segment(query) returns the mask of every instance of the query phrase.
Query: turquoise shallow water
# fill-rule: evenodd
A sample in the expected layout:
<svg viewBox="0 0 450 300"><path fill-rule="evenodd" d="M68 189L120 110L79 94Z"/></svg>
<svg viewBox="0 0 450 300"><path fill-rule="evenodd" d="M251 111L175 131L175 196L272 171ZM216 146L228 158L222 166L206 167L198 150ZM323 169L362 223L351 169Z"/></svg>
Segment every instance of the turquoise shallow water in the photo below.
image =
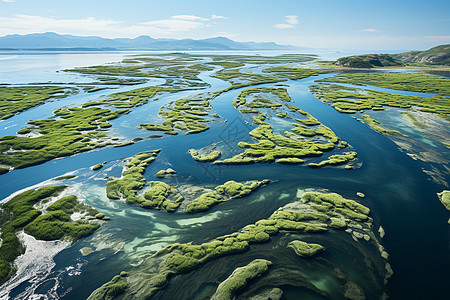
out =
<svg viewBox="0 0 450 300"><path fill-rule="evenodd" d="M55 266L49 275L25 282L10 292L11 298L34 294L47 294L66 299L82 299L122 270L128 270L166 245L175 242L204 242L216 237L233 232L262 218L267 218L276 209L296 199L297 189L327 189L353 199L358 190L367 195L361 202L372 210L376 230L381 223L387 233L382 243L389 253L394 275L388 282L387 293L394 299L439 299L445 297L450 263L448 244L449 238L448 215L435 195L444 187L434 183L421 171L422 163L413 160L398 149L393 142L347 115L338 113L331 107L319 101L309 93L308 86L328 74L289 82L288 92L297 106L310 113L355 148L362 163L362 168L351 170L331 168L311 169L304 166L291 166L275 164L259 164L243 166L222 166L198 163L192 160L186 150L192 148L200 148L215 142L221 142L224 148L233 152L238 141L248 137L248 131L254 129L243 122L241 115L230 105L240 89L223 94L211 102L214 108L227 122L213 123L210 130L196 135L180 135L139 142L128 147L99 149L1 175L0 200L16 191L65 173L78 170L79 178L67 182L81 184L77 191L88 203L113 218L91 236L81 240L55 257ZM148 211L106 199L103 176L119 176L122 168L120 160L142 151L163 148L157 160L148 167L144 177L153 181L155 172L170 165L178 174L171 183L181 184L217 185L229 180L240 181L267 178L278 181L262 188L246 198L233 200L215 207L206 214L189 216L158 211ZM270 243L255 246L250 255L234 255L216 260L201 267L198 272L181 276L172 281L167 289L156 295L157 299L195 299L209 295L216 287L216 282L224 279L235 268L263 255L280 264L296 265L299 259L274 245L286 245L289 237L279 235ZM325 234L301 237L308 241L321 243L329 249L319 261L302 262L291 270L331 293L338 292L337 283L326 276L337 266L344 270L362 287L370 287L371 279L365 275L362 252L344 240L346 236ZM145 136L152 133L134 129L136 125L154 119L161 105L197 92L182 92L161 97L112 122L114 134L121 136ZM311 299L323 299L319 295L292 284L283 287L284 299L297 299L301 296ZM208 78L205 73L202 78L211 84L210 91L226 87L222 81ZM21 120L22 115L16 116L18 122L41 117L38 107ZM96 173L87 168L103 161L109 162L105 168ZM92 254L83 258L79 250L87 246L99 249ZM83 102L83 96L73 96L73 103ZM0 135L11 134L6 128ZM369 246L366 253L376 253ZM273 273L286 271L274 268ZM373 299L375 291L367 297Z"/></svg>

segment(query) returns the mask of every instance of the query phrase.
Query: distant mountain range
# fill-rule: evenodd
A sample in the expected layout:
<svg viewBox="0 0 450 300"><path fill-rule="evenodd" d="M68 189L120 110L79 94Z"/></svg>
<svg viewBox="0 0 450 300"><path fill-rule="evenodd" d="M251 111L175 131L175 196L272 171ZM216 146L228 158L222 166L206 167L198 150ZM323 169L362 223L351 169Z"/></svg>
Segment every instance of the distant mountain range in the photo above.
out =
<svg viewBox="0 0 450 300"><path fill-rule="evenodd" d="M192 39L155 39L148 36L140 36L136 38L119 38L111 39L94 36L87 37L70 35L62 35L50 32L21 35L8 35L0 38L0 50L40 50L44 49L49 50L180 50L178 51L187 50L295 50L299 47L288 45L281 45L270 42L259 43L255 42L237 42L224 37L219 37L196 40Z"/></svg>
<svg viewBox="0 0 450 300"><path fill-rule="evenodd" d="M450 66L450 44L440 45L424 51L410 51L397 54L369 54L344 57L340 58L336 61L336 65L344 67L357 68L368 68L379 67L394 66L417 65L437 65Z"/></svg>

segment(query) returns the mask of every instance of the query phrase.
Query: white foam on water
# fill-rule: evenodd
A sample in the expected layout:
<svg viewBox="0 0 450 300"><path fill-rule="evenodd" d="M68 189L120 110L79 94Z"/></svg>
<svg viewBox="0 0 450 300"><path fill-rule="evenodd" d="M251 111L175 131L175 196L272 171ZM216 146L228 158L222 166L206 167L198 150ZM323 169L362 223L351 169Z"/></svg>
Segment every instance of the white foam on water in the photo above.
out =
<svg viewBox="0 0 450 300"><path fill-rule="evenodd" d="M14 277L7 281L2 287L0 294L0 299L7 299L10 291L26 281L32 284L23 291L18 298L25 299L32 299L31 296L36 288L41 282L41 280L50 274L52 268L56 265L53 259L55 255L64 249L70 246L70 242L57 240L58 241L43 241L37 240L32 236L21 231L16 235L26 247L25 253L17 258L14 262L17 268L17 271Z"/></svg>

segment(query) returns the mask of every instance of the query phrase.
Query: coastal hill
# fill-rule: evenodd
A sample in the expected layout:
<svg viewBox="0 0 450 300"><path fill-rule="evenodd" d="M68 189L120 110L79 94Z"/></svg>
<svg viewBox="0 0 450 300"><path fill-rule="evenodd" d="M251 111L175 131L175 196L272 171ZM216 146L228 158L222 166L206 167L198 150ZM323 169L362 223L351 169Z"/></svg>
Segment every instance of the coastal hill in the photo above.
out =
<svg viewBox="0 0 450 300"><path fill-rule="evenodd" d="M411 51L398 54L392 56L393 58L401 61L405 63L412 63L440 65L445 65L450 66L450 44L443 45L437 46L425 51Z"/></svg>
<svg viewBox="0 0 450 300"><path fill-rule="evenodd" d="M336 62L336 66L355 68L368 68L394 66L415 65L437 65L450 66L450 44L440 45L424 51L410 51L397 54L371 54L352 56L339 58Z"/></svg>
<svg viewBox="0 0 450 300"><path fill-rule="evenodd" d="M99 50L294 50L299 48L291 45L281 45L270 42L256 43L258 42L237 42L225 37L219 37L196 40L192 39L184 39L180 40L174 39L157 39L146 36L141 36L134 38L119 38L111 39L94 36L86 36L62 35L51 32L22 35L17 34L0 37L0 50Z"/></svg>

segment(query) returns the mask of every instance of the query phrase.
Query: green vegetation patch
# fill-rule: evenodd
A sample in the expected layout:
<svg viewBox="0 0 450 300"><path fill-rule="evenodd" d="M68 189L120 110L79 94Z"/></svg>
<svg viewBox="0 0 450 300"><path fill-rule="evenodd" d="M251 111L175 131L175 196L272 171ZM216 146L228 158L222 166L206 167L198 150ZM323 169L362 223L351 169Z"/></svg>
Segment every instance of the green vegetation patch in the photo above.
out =
<svg viewBox="0 0 450 300"><path fill-rule="evenodd" d="M256 259L251 262L245 266L237 268L233 272L226 280L219 284L218 288L214 294L211 298L211 300L225 300L234 299L237 292L246 286L248 282L255 278L260 276L268 271L269 267L273 263L269 261L264 259Z"/></svg>
<svg viewBox="0 0 450 300"><path fill-rule="evenodd" d="M440 201L449 212L450 210L450 192L449 190L445 190L440 193L437 193L438 196Z"/></svg>
<svg viewBox="0 0 450 300"><path fill-rule="evenodd" d="M49 100L60 99L77 92L77 89L58 86L32 86L12 87L4 86L0 88L0 120L9 118L19 113L44 103Z"/></svg>
<svg viewBox="0 0 450 300"><path fill-rule="evenodd" d="M155 160L157 155L161 150L151 150L149 151L141 152L137 154L132 157L122 173L122 178L108 181L106 185L106 189L107 197L111 199L118 199L125 198L127 202L130 201L134 201L133 199L137 197L136 195L138 191L142 189L145 185L145 179L143 175L147 166Z"/></svg>
<svg viewBox="0 0 450 300"><path fill-rule="evenodd" d="M317 82L329 82L344 83L358 85L369 85L393 89L418 92L433 93L450 96L450 79L435 75L411 73L394 73L390 72L388 73L362 73L340 74L336 75L333 77L321 79Z"/></svg>
<svg viewBox="0 0 450 300"><path fill-rule="evenodd" d="M177 100L173 103L167 105L160 108L159 112L159 116L166 120L161 125L155 124L142 124L137 127L139 128L154 131L161 131L167 134L174 135L178 134L175 129L185 131L189 134L199 133L208 130L209 126L205 125L210 121L205 116L209 115L211 108L209 101L201 98L190 98L188 99L181 99Z"/></svg>
<svg viewBox="0 0 450 300"><path fill-rule="evenodd" d="M92 166L91 169L95 171L100 170L102 167L103 169L103 163L99 163L99 164Z"/></svg>
<svg viewBox="0 0 450 300"><path fill-rule="evenodd" d="M199 162L211 162L216 160L221 156L221 152L217 150L209 152L210 153L205 154L201 154L195 149L191 149L188 151L191 155L193 159Z"/></svg>
<svg viewBox="0 0 450 300"><path fill-rule="evenodd" d="M88 107L92 106L105 105L112 106L118 108L131 108L140 106L147 103L151 99L166 92L173 93L184 90L186 90L181 88L167 87L155 86L143 87L145 88L134 89L130 91L114 93L107 96L108 98L97 101L84 103L82 107Z"/></svg>
<svg viewBox="0 0 450 300"><path fill-rule="evenodd" d="M298 255L302 257L310 257L322 252L325 251L325 247L319 244L308 243L298 240L294 240L288 244L288 247L294 249L295 253Z"/></svg>
<svg viewBox="0 0 450 300"><path fill-rule="evenodd" d="M62 191L66 189L65 185L43 187L35 190L31 189L17 195L7 202L0 205L0 225L2 242L0 246L0 284L4 283L8 279L13 276L15 271L13 265L14 260L26 251L18 238L16 233L22 230L39 240L54 240L66 238L73 242L80 238L91 234L100 226L98 223L89 221L97 212L95 209L79 201L76 196L67 196L59 199L47 207L46 210L34 208L43 206L49 198L58 196ZM81 219L73 222L70 216L75 212L84 213L87 217Z"/></svg>
<svg viewBox="0 0 450 300"><path fill-rule="evenodd" d="M400 135L405 136L405 135L396 130L390 130L385 128L381 126L381 123L373 118L369 115L366 114L361 116L366 124L379 133L384 134L396 135Z"/></svg>
<svg viewBox="0 0 450 300"><path fill-rule="evenodd" d="M213 192L207 192L202 194L187 205L184 212L189 213L195 213L204 211L208 210L219 203L227 201L230 199L243 197L249 194L260 187L269 183L269 180L255 181L250 181L243 183L239 183L233 180L227 182L222 185L217 186Z"/></svg>
<svg viewBox="0 0 450 300"><path fill-rule="evenodd" d="M92 107L87 109L79 108L61 108L54 111L55 118L52 118L27 122L30 126L19 131L19 135L23 130L32 131L37 135L36 137L18 136L5 136L0 139L0 165L4 165L16 168L24 168L32 165L36 165L59 157L63 157L105 146L112 144L107 141L106 135L102 130L104 124L111 125L107 122L129 112L129 110L120 110L112 111L105 109Z"/></svg>
<svg viewBox="0 0 450 300"><path fill-rule="evenodd" d="M319 163L310 163L306 166L313 168L318 168L329 165L333 166L336 165L341 165L353 160L357 157L357 153L353 151L349 152L345 152L342 154L338 154L330 156L327 160L322 161Z"/></svg>
<svg viewBox="0 0 450 300"><path fill-rule="evenodd" d="M66 180L73 179L77 177L77 175L64 175L66 176L62 176L54 178L55 181L61 181Z"/></svg>
<svg viewBox="0 0 450 300"><path fill-rule="evenodd" d="M140 197L133 198L133 202L127 200L127 203L134 205L138 205L144 208L153 209L163 209L169 212L175 212L179 207L184 199L178 191L178 190L174 188L163 182L157 181L150 181L149 185L144 194L144 198Z"/></svg>
<svg viewBox="0 0 450 300"><path fill-rule="evenodd" d="M177 172L174 170L170 168L169 168L165 170L161 170L156 173L155 176L159 178L165 178L174 176Z"/></svg>
<svg viewBox="0 0 450 300"><path fill-rule="evenodd" d="M322 73L326 73L330 72L330 70L320 69L312 69L300 68L285 66L279 66L275 67L269 68L262 70L262 72L272 74L278 77L284 78L292 80L296 80L312 76L318 75Z"/></svg>
<svg viewBox="0 0 450 300"><path fill-rule="evenodd" d="M266 83L274 83L287 80L264 75L251 73L242 73L240 69L223 69L223 70L216 72L216 74L211 76L230 82L231 86L219 91L213 92L213 97L216 97L223 93L230 91L230 90L237 89L253 85L261 84Z"/></svg>
<svg viewBox="0 0 450 300"><path fill-rule="evenodd" d="M333 108L342 113L353 113L366 110L383 110L385 106L391 107L412 109L416 107L421 111L439 114L440 116L447 117L450 113L450 102L448 97L443 96L423 97L395 94L371 90L365 90L346 87L339 85L332 85L319 84L310 86L311 92L319 99L331 104Z"/></svg>

